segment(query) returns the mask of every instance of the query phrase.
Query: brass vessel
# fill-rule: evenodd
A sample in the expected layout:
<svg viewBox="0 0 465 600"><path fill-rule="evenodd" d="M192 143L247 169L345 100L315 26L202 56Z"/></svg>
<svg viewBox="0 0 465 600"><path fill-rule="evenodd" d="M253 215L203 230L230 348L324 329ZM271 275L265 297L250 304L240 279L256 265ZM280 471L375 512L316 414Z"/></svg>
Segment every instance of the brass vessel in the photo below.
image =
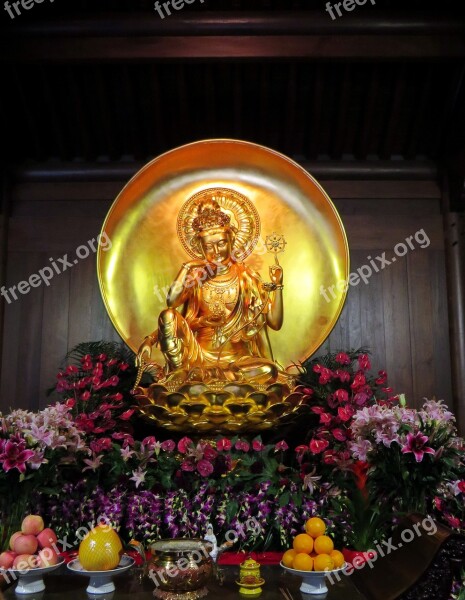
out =
<svg viewBox="0 0 465 600"><path fill-rule="evenodd" d="M206 585L213 572L213 561L209 554L212 545L202 539L172 539L170 540L161 540L151 545L151 550L155 555L149 567L149 576L155 585L154 596L163 600L196 600L207 595L208 591Z"/></svg>

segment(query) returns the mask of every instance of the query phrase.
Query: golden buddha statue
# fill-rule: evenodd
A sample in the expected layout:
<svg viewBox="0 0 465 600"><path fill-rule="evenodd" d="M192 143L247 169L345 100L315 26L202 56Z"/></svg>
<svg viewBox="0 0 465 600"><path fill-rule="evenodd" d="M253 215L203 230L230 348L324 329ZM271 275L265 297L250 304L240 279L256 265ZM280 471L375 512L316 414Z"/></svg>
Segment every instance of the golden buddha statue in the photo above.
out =
<svg viewBox="0 0 465 600"><path fill-rule="evenodd" d="M263 385L268 385L287 377L274 361L267 329L279 330L283 322L283 270L277 261L269 268L270 282L264 283L258 274L242 261L253 251L259 237L260 221L254 206L246 197L233 190L212 188L203 190L188 200L180 211L177 230L181 243L193 259L183 264L169 290L167 297L167 308L160 313L157 330L145 338L138 351L137 364L142 368L150 357L153 345L157 344L165 357L164 377L159 380L167 382L238 382Z"/></svg>

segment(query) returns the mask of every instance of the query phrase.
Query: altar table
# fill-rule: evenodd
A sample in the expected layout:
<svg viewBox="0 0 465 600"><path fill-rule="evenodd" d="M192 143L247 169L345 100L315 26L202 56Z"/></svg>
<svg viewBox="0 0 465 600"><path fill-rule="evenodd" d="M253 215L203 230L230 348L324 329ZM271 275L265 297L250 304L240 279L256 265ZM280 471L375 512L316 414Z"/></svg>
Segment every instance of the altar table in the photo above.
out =
<svg viewBox="0 0 465 600"><path fill-rule="evenodd" d="M26 596L16 595L14 589L16 584L11 585L4 593L5 600L153 600L154 585L148 578L144 578L141 585L139 572L136 568L128 573L115 578L116 591L112 594L88 595L85 590L88 582L87 578L70 573L64 565L58 570L53 572L44 578L46 590L38 594L31 594ZM317 599L322 600L321 596L302 595L299 590L301 579L286 573L278 566L263 566L261 572L266 582L263 587L263 593L256 598L260 600L284 600L278 588L283 587L290 591L294 600L308 600ZM240 595L235 581L238 576L239 568L234 566L225 566L221 568L226 578L222 586L212 580L208 585L209 593L205 600L244 600L245 596ZM365 597L358 592L350 577L342 577L340 582L329 586L329 591L323 600L365 600Z"/></svg>

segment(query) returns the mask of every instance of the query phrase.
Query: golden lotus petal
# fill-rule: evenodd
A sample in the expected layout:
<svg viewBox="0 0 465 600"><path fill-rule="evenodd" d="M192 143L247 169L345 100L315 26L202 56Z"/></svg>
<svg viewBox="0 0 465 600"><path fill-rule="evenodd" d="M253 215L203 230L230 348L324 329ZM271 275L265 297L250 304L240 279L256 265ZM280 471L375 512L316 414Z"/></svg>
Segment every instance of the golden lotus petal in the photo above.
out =
<svg viewBox="0 0 465 600"><path fill-rule="evenodd" d="M257 409L257 405L253 400L247 399L233 399L226 401L225 405L236 417L243 414L247 414L251 412L255 412Z"/></svg>
<svg viewBox="0 0 465 600"><path fill-rule="evenodd" d="M175 408L175 407L179 407L183 404L187 402L189 402L189 397L179 392L173 392L169 394L168 393L166 400L166 405Z"/></svg>
<svg viewBox="0 0 465 600"><path fill-rule="evenodd" d="M282 384L276 383L274 383L266 388L266 390L267 394L271 394L275 395L281 399L282 400L286 394L288 394L290 390L289 390L288 386Z"/></svg>
<svg viewBox="0 0 465 600"><path fill-rule="evenodd" d="M287 403L294 407L301 405L302 402L304 397L301 393L295 392L286 397L285 399L285 403Z"/></svg>
<svg viewBox="0 0 465 600"><path fill-rule="evenodd" d="M189 384L184 385L176 391L182 394L186 395L188 397L197 397L204 393L208 391L208 386L204 384L200 383L195 383Z"/></svg>
<svg viewBox="0 0 465 600"><path fill-rule="evenodd" d="M224 392L227 392L231 394L235 397L245 397L249 394L253 393L257 390L251 385L247 384L233 383L228 383L224 388Z"/></svg>
<svg viewBox="0 0 465 600"><path fill-rule="evenodd" d="M226 392L218 392L208 391L199 396L199 400L205 401L208 404L213 406L218 405L216 406L221 406L226 403L229 399L233 398L233 394Z"/></svg>
<svg viewBox="0 0 465 600"><path fill-rule="evenodd" d="M256 404L260 406L264 406L268 403L269 399L268 395L266 393L262 392L253 392L247 395L247 399L251 400L252 401Z"/></svg>

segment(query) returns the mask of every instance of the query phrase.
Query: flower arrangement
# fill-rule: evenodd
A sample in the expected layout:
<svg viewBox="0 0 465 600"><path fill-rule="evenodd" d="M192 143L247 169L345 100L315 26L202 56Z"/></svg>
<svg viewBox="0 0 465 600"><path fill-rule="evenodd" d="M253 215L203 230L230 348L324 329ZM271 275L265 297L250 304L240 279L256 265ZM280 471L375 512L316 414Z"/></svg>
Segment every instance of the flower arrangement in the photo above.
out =
<svg viewBox="0 0 465 600"><path fill-rule="evenodd" d="M331 466L351 460L351 455L348 445L351 439L351 423L356 412L365 407L381 402L390 405L397 401L397 396L393 396L393 389L387 386L387 372L380 370L376 376L370 376L371 363L367 351L361 349L348 352L338 352L304 362L302 366L304 371L300 379L305 393L311 398L312 410L317 420L311 431L309 446L310 453L323 464ZM302 452L307 452L307 448L301 448Z"/></svg>
<svg viewBox="0 0 465 600"><path fill-rule="evenodd" d="M427 400L419 411L405 407L405 403L402 398L399 406L375 405L361 409L354 416L351 423L352 441L348 444L353 457L359 460L368 462L371 488L376 491L379 502L385 501L394 506L400 511L425 513L433 493L445 482L456 479L462 465L463 454L462 441L457 435L454 416L441 401Z"/></svg>
<svg viewBox="0 0 465 600"><path fill-rule="evenodd" d="M58 372L56 385L49 392L55 392L72 411L77 425L83 432L96 438L115 431L124 432L132 432L131 419L135 411L130 391L136 376L133 353L120 344L112 343L97 342L79 344L65 358L66 365Z"/></svg>
<svg viewBox="0 0 465 600"><path fill-rule="evenodd" d="M453 417L442 402L427 401L421 411L410 410L387 386L386 372L370 377L370 361L365 351L341 352L305 362L300 388L311 400L312 414L306 424L306 443L290 449L285 439L271 444L261 439L221 438L215 440L159 439L153 435L137 437L130 392L135 375L132 354L116 344L83 344L69 354L53 388L62 400L36 413L19 410L0 416L0 481L3 546L8 534L8 521L20 521L26 508L42 514L59 535L75 544L77 531L105 514L125 538L148 542L164 537L202 535L211 522L220 541L232 530L237 532L238 546L245 549L287 548L307 518L317 514L325 518L334 537L355 547L367 546L369 540L388 535L393 513L386 515L380 509L393 503L398 511L433 507L441 518L455 529L464 529L465 469L463 463L463 440L458 439Z"/></svg>

